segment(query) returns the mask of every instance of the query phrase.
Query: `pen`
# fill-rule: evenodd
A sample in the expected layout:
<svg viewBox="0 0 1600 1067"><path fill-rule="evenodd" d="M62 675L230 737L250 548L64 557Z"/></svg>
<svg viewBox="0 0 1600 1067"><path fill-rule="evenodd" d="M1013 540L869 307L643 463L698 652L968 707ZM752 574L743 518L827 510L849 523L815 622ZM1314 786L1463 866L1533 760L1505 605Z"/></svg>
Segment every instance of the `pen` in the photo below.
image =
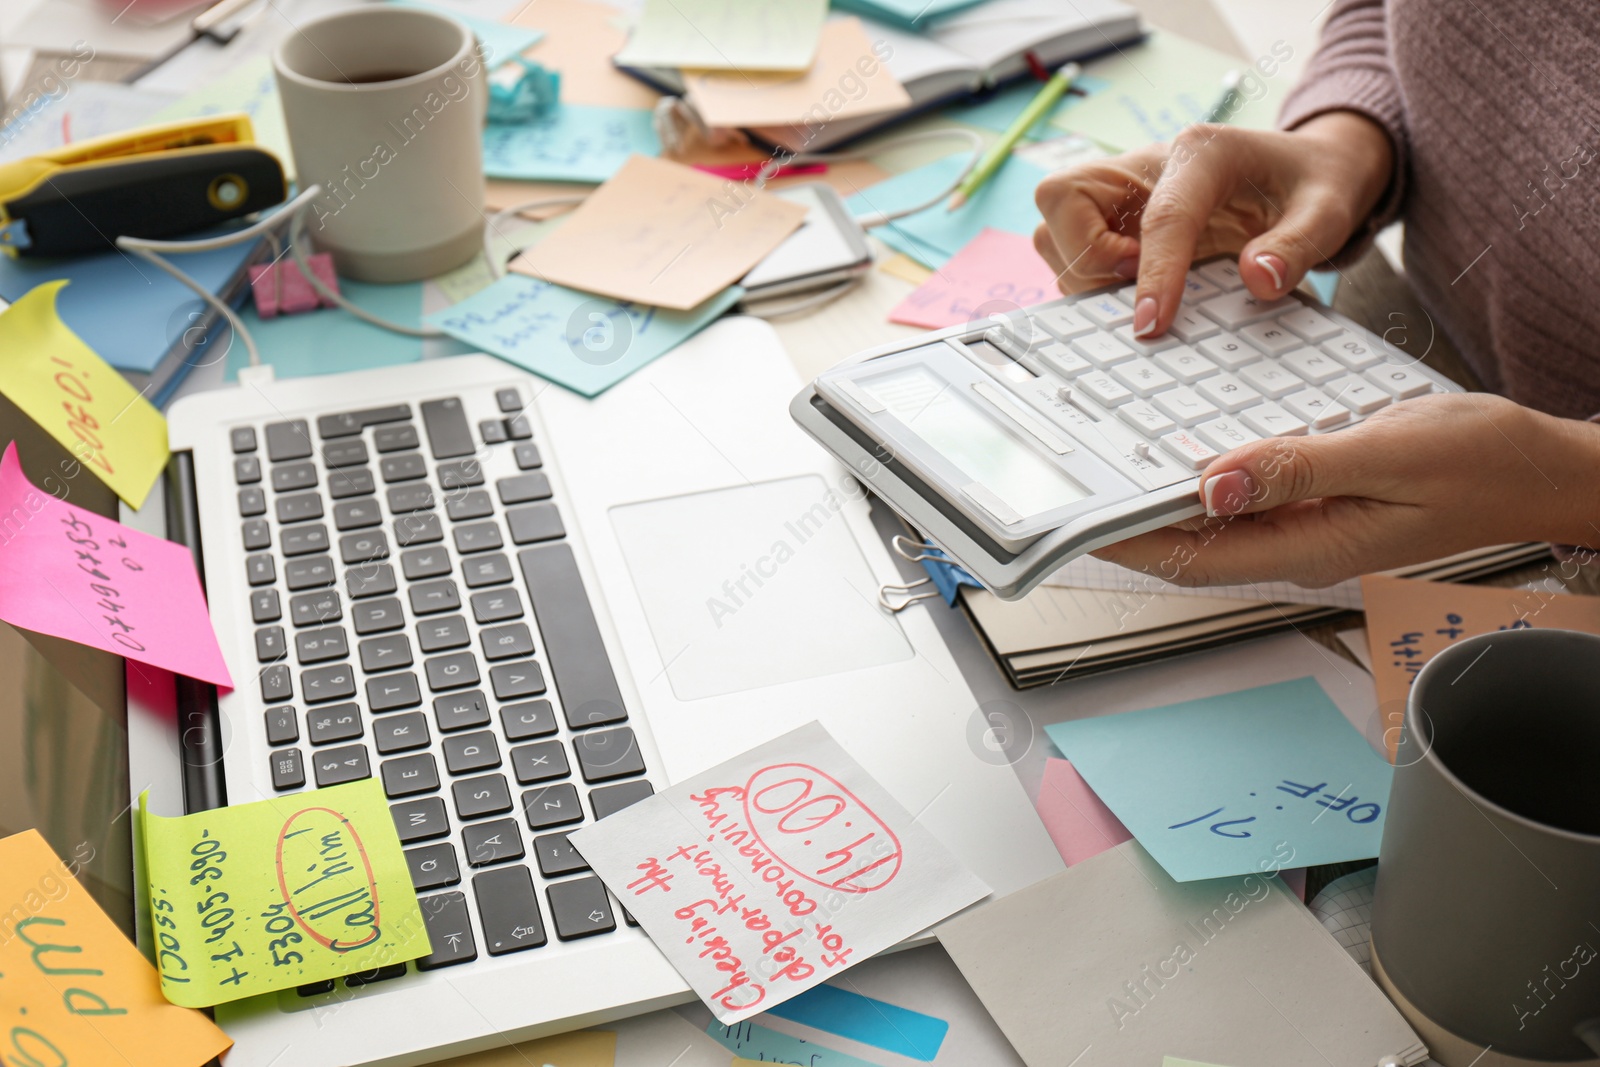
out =
<svg viewBox="0 0 1600 1067"><path fill-rule="evenodd" d="M1224 123L1238 110L1242 103L1238 89L1242 76L1239 70L1231 70L1223 77L1221 93L1216 101L1200 121L1207 123Z"/></svg>
<svg viewBox="0 0 1600 1067"><path fill-rule="evenodd" d="M1072 63L1063 67L1054 74L1001 136L987 151L951 197L947 210L954 211L962 206L998 171L1022 137L1063 97L1080 71L1079 65Z"/></svg>

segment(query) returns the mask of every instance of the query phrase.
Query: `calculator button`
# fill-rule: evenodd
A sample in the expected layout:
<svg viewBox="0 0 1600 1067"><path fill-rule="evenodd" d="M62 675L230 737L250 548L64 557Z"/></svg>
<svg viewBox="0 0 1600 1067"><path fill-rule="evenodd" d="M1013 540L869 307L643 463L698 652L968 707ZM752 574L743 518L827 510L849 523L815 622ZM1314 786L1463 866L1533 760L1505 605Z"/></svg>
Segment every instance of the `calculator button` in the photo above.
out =
<svg viewBox="0 0 1600 1067"><path fill-rule="evenodd" d="M1342 330L1340 326L1311 307L1303 307L1279 316L1277 321L1288 328L1307 342L1318 343L1338 335Z"/></svg>
<svg viewBox="0 0 1600 1067"><path fill-rule="evenodd" d="M1308 432L1309 426L1296 416L1291 414L1275 403L1268 402L1255 406L1243 412L1240 418L1245 425L1265 437L1299 436Z"/></svg>
<svg viewBox="0 0 1600 1067"><path fill-rule="evenodd" d="M1323 390L1357 414L1364 416L1382 408L1392 401L1390 395L1362 377L1348 374L1324 384Z"/></svg>
<svg viewBox="0 0 1600 1067"><path fill-rule="evenodd" d="M1301 305L1294 299L1288 296L1264 302L1250 294L1248 290L1238 289L1204 301L1199 306L1201 311L1228 330L1237 330L1249 324L1273 317L1283 311L1292 310Z"/></svg>
<svg viewBox="0 0 1600 1067"><path fill-rule="evenodd" d="M1072 348L1098 367L1104 368L1122 360L1130 358L1135 354L1133 350L1109 334L1098 331L1094 333L1076 338L1071 342Z"/></svg>
<svg viewBox="0 0 1600 1067"><path fill-rule="evenodd" d="M1238 372L1239 377L1267 397L1277 399L1304 388L1305 381L1277 362L1263 360L1243 367Z"/></svg>
<svg viewBox="0 0 1600 1067"><path fill-rule="evenodd" d="M1180 430L1162 437L1160 442L1165 449L1191 470L1199 470L1220 454L1191 432L1186 430Z"/></svg>
<svg viewBox="0 0 1600 1067"><path fill-rule="evenodd" d="M1230 333L1222 333L1201 341L1194 346L1197 351L1224 369L1232 371L1255 361L1259 356L1256 350Z"/></svg>
<svg viewBox="0 0 1600 1067"><path fill-rule="evenodd" d="M1330 356L1319 350L1307 347L1301 347L1282 355L1280 362L1301 377L1315 385L1320 385L1343 373L1344 367Z"/></svg>
<svg viewBox="0 0 1600 1067"><path fill-rule="evenodd" d="M1333 356L1351 370L1361 370L1378 362L1380 356L1375 347L1368 339L1349 331L1341 331L1338 335L1321 343L1322 350Z"/></svg>
<svg viewBox="0 0 1600 1067"><path fill-rule="evenodd" d="M1136 357L1111 368L1111 375L1141 397L1148 397L1157 392L1169 388L1177 383L1175 379L1152 361L1143 357Z"/></svg>
<svg viewBox="0 0 1600 1067"><path fill-rule="evenodd" d="M1134 394L1104 371L1096 371L1079 377L1076 382L1077 387L1103 406L1113 407L1133 399Z"/></svg>
<svg viewBox="0 0 1600 1067"><path fill-rule="evenodd" d="M1224 411L1234 413L1261 402L1263 398L1258 391L1232 374L1222 373L1199 383L1195 390L1203 397L1211 401Z"/></svg>
<svg viewBox="0 0 1600 1067"><path fill-rule="evenodd" d="M1176 428L1176 424L1164 413L1148 401L1138 400L1118 407L1117 417L1147 436L1154 437L1170 432Z"/></svg>
<svg viewBox="0 0 1600 1067"><path fill-rule="evenodd" d="M1047 332L1059 340L1065 342L1083 334L1095 331L1095 325L1071 305L1037 309L1033 314L1034 320Z"/></svg>
<svg viewBox="0 0 1600 1067"><path fill-rule="evenodd" d="M1191 306L1199 302L1217 295L1223 291L1218 286L1207 280L1195 271L1191 271L1186 277L1182 299L1183 303Z"/></svg>
<svg viewBox="0 0 1600 1067"><path fill-rule="evenodd" d="M1085 358L1059 342L1051 342L1039 348L1034 354L1047 369L1070 380L1093 366Z"/></svg>
<svg viewBox="0 0 1600 1067"><path fill-rule="evenodd" d="M1309 390L1284 397L1281 405L1292 414L1306 421L1317 430L1329 429L1341 425L1350 420L1350 410L1318 391Z"/></svg>
<svg viewBox="0 0 1600 1067"><path fill-rule="evenodd" d="M1260 435L1243 425L1241 421L1231 417L1225 417L1195 426L1195 431L1204 442L1220 452L1227 452L1240 446L1260 439Z"/></svg>
<svg viewBox="0 0 1600 1067"><path fill-rule="evenodd" d="M1193 343L1215 335L1221 330L1216 324L1191 307L1182 306L1169 329L1170 333L1179 340L1186 343Z"/></svg>
<svg viewBox="0 0 1600 1067"><path fill-rule="evenodd" d="M1111 294L1101 294L1083 299L1073 306L1089 318L1103 327L1112 328L1132 323L1134 311Z"/></svg>
<svg viewBox="0 0 1600 1067"><path fill-rule="evenodd" d="M1237 261L1231 258L1225 258L1196 268L1192 276L1197 275L1220 290L1225 292L1242 288L1244 284L1240 276Z"/></svg>
<svg viewBox="0 0 1600 1067"><path fill-rule="evenodd" d="M1365 373L1365 377L1397 399L1405 399L1425 394L1432 391L1433 385L1429 379L1411 367L1386 364L1370 369Z"/></svg>
<svg viewBox="0 0 1600 1067"><path fill-rule="evenodd" d="M1243 327L1238 331L1238 335L1264 353L1270 356L1277 356L1300 346L1301 342L1297 336L1275 321L1262 321Z"/></svg>
<svg viewBox="0 0 1600 1067"><path fill-rule="evenodd" d="M1154 398L1154 404L1181 425L1191 425L1195 422L1215 418L1222 413L1215 404L1198 394L1195 390L1185 386L1180 386L1158 394Z"/></svg>
<svg viewBox="0 0 1600 1067"><path fill-rule="evenodd" d="M1140 355L1149 355L1172 348L1181 343L1179 339L1167 333L1155 337L1141 338L1135 336L1132 324L1117 328L1113 335Z"/></svg>

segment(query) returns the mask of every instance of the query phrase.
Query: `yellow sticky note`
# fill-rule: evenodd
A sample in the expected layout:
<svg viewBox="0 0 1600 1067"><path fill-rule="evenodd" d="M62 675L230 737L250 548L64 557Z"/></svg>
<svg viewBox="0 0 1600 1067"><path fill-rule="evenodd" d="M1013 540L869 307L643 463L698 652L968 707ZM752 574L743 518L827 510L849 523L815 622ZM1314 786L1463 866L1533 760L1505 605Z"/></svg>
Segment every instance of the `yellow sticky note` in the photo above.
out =
<svg viewBox="0 0 1600 1067"><path fill-rule="evenodd" d="M370 779L171 819L140 812L149 896L163 994L174 1003L197 1008L416 959L430 952L429 939L381 783Z"/></svg>
<svg viewBox="0 0 1600 1067"><path fill-rule="evenodd" d="M155 970L90 896L38 832L31 830L0 840L0 898L7 910L0 917L0 1062L7 1064L116 1064L125 1067L198 1067L231 1046L232 1041L201 1013L164 1000Z"/></svg>
<svg viewBox="0 0 1600 1067"><path fill-rule="evenodd" d="M56 311L56 296L68 281L60 280L38 285L0 314L0 390L133 508L140 507L168 459L167 427L163 415L65 325Z"/></svg>
<svg viewBox="0 0 1600 1067"><path fill-rule="evenodd" d="M617 1039L616 1033L607 1031L579 1031L517 1044L509 1048L496 1049L439 1062L435 1067L614 1067Z"/></svg>

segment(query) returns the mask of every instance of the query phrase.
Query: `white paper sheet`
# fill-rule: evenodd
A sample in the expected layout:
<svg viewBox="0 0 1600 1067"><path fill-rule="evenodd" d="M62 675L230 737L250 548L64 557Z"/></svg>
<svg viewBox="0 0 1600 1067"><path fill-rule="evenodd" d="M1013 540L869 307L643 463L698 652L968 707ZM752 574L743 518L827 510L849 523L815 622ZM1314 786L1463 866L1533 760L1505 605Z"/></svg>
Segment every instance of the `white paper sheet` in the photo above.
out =
<svg viewBox="0 0 1600 1067"><path fill-rule="evenodd" d="M571 835L571 842L720 1020L727 1025L753 1016L924 930L987 894L988 889L857 764L819 723L812 722Z"/></svg>
<svg viewBox="0 0 1600 1067"><path fill-rule="evenodd" d="M1156 576L1133 570L1089 556L1082 556L1067 563L1044 580L1044 584L1064 587L1126 592L1135 595L1176 595L1330 606L1353 610L1362 610L1362 600L1359 579L1353 579L1320 589L1310 589L1288 582L1266 582L1224 586L1198 587L1177 586Z"/></svg>

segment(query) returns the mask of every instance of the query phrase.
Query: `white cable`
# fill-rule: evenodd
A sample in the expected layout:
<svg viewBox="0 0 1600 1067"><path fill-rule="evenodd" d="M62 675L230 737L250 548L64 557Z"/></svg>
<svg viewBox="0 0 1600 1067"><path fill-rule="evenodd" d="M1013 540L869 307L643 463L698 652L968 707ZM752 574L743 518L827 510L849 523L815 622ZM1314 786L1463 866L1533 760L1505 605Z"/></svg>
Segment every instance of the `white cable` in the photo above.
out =
<svg viewBox="0 0 1600 1067"><path fill-rule="evenodd" d="M493 244L493 237L499 233L501 223L523 212L541 207L562 206L581 203L587 196L567 196L569 197L543 198L514 205L496 212L487 219L484 229L483 252L491 277L496 280L504 276L504 272L494 253ZM513 257L524 249L513 248Z"/></svg>
<svg viewBox="0 0 1600 1067"><path fill-rule="evenodd" d="M848 152L803 154L792 157L787 163L795 165L849 161L870 158L906 145L955 137L968 141L971 147L971 157L947 187L931 198L913 206L888 212L879 212L853 218L863 229L870 229L930 208L944 202L956 191L980 160L984 150L984 142L976 131L957 127L950 127L907 134L874 144L870 150L860 150Z"/></svg>

